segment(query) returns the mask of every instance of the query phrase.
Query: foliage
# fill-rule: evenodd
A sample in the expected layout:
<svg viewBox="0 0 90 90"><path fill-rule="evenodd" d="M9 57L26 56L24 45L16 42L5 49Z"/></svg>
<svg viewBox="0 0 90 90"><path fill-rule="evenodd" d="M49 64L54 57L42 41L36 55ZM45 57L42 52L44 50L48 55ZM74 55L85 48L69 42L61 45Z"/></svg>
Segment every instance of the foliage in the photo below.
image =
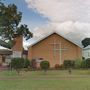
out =
<svg viewBox="0 0 90 90"><path fill-rule="evenodd" d="M28 59L24 59L24 68L26 68L30 67L30 61Z"/></svg>
<svg viewBox="0 0 90 90"><path fill-rule="evenodd" d="M14 38L18 36L23 35L24 37L25 39L26 37L26 41L27 40L32 37L32 34L29 30L27 26L28 25L23 24L25 25L20 25L20 24L22 17L22 13L21 12L17 10L17 6L13 4L10 4L6 6L5 4L0 2L0 36L1 36L3 41L7 42L10 46L9 45L10 49L14 43L13 42ZM7 45L6 47L8 48Z"/></svg>
<svg viewBox="0 0 90 90"><path fill-rule="evenodd" d="M11 61L11 68L15 69L18 73L19 73L22 68L28 68L30 65L30 61L28 59L20 58L13 58Z"/></svg>
<svg viewBox="0 0 90 90"><path fill-rule="evenodd" d="M88 46L89 44L90 46L90 38L85 38L85 39L81 41L83 42L81 42L84 47L84 48Z"/></svg>
<svg viewBox="0 0 90 90"><path fill-rule="evenodd" d="M63 65L57 64L55 64L55 69L63 69Z"/></svg>
<svg viewBox="0 0 90 90"><path fill-rule="evenodd" d="M75 62L75 68L80 69L81 67L82 60L78 59L76 59Z"/></svg>
<svg viewBox="0 0 90 90"><path fill-rule="evenodd" d="M49 69L50 65L51 64L47 61L42 61L40 64L41 69L45 71L47 71Z"/></svg>
<svg viewBox="0 0 90 90"><path fill-rule="evenodd" d="M4 42L6 41L0 40L0 45L4 47L10 48L14 45L10 44L9 45L9 41L8 43ZM11 42L11 41L10 40L10 42Z"/></svg>
<svg viewBox="0 0 90 90"><path fill-rule="evenodd" d="M90 58L89 58L87 59L86 60L86 68L90 68Z"/></svg>
<svg viewBox="0 0 90 90"><path fill-rule="evenodd" d="M13 58L11 61L11 68L15 69L19 74L20 70L24 67L24 59L22 58Z"/></svg>
<svg viewBox="0 0 90 90"><path fill-rule="evenodd" d="M86 60L82 60L81 64L81 68L86 68Z"/></svg>
<svg viewBox="0 0 90 90"><path fill-rule="evenodd" d="M85 60L82 60L81 68L90 68L90 58L89 58Z"/></svg>
<svg viewBox="0 0 90 90"><path fill-rule="evenodd" d="M64 64L63 62L65 68L73 68L75 64L75 61L73 60L64 60Z"/></svg>
<svg viewBox="0 0 90 90"><path fill-rule="evenodd" d="M82 60L85 60L85 57L82 57Z"/></svg>

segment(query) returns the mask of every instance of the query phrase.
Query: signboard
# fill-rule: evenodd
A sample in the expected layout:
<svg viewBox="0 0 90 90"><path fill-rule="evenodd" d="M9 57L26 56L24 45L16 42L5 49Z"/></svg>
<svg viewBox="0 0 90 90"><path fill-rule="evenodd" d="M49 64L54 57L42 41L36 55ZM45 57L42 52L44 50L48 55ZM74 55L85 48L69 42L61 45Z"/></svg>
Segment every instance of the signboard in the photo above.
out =
<svg viewBox="0 0 90 90"><path fill-rule="evenodd" d="M19 51L13 51L13 53L12 57L15 58L21 58L22 57L22 53Z"/></svg>

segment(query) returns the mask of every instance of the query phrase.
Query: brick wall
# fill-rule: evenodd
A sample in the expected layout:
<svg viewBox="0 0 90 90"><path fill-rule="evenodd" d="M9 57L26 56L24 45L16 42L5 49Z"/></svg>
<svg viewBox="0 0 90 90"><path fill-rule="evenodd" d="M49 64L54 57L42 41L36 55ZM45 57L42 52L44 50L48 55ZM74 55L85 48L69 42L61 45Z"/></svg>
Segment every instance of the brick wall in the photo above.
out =
<svg viewBox="0 0 90 90"><path fill-rule="evenodd" d="M80 58L81 60L82 56L82 49L76 45L60 36L56 34L53 34L51 35L45 39L36 44L29 48L28 53L28 57L31 61L32 58L43 58L44 60L48 60L50 63L51 67L54 67L56 63L57 64L61 64L62 61L62 64L64 60L69 60L67 59L71 60L74 60L78 58ZM57 50L55 54L53 51L53 45L50 44L54 42L55 39L55 42L60 43L61 43L61 48L63 49L64 48L68 49L66 50L61 52L61 58L60 56L60 52L58 51Z"/></svg>

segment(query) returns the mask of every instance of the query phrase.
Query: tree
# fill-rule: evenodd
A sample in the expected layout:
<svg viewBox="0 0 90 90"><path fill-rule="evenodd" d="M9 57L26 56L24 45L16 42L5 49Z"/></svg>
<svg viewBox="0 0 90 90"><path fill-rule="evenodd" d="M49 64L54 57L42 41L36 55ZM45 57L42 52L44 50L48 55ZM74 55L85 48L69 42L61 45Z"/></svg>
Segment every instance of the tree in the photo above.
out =
<svg viewBox="0 0 90 90"><path fill-rule="evenodd" d="M14 39L14 38L18 36L23 35L26 40L30 39L33 35L32 34L29 30L27 26L28 25L23 24L25 25L22 25L20 24L22 16L22 13L21 12L17 10L17 6L13 4L10 4L6 6L6 5L3 4L5 3L0 2L0 34L1 38L0 36L1 41L0 42L4 42L6 43L0 45L2 46L6 46L4 47L10 48L15 44Z"/></svg>
<svg viewBox="0 0 90 90"><path fill-rule="evenodd" d="M50 65L51 64L47 61L42 61L40 64L41 69L45 71L45 72L49 69Z"/></svg>
<svg viewBox="0 0 90 90"><path fill-rule="evenodd" d="M84 47L84 48L88 46L89 44L90 46L90 38L86 38L81 41L83 42L81 42Z"/></svg>

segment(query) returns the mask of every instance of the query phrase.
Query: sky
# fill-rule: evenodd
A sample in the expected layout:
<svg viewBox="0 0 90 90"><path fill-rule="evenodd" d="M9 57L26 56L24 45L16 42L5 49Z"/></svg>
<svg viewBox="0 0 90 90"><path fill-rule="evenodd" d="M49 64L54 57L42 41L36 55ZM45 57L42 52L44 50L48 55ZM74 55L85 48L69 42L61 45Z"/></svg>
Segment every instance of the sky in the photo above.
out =
<svg viewBox="0 0 90 90"><path fill-rule="evenodd" d="M42 38L48 34L55 31L56 32L57 32L61 35L75 43L81 46L82 46L81 43L82 40L87 37L90 37L90 0L5 0L4 3L7 4L13 3L17 5L18 9L18 10L22 12L22 22L20 23L27 24L31 32L33 32L33 38L27 41L24 41L24 47L26 47L31 44L38 40L38 39Z"/></svg>

